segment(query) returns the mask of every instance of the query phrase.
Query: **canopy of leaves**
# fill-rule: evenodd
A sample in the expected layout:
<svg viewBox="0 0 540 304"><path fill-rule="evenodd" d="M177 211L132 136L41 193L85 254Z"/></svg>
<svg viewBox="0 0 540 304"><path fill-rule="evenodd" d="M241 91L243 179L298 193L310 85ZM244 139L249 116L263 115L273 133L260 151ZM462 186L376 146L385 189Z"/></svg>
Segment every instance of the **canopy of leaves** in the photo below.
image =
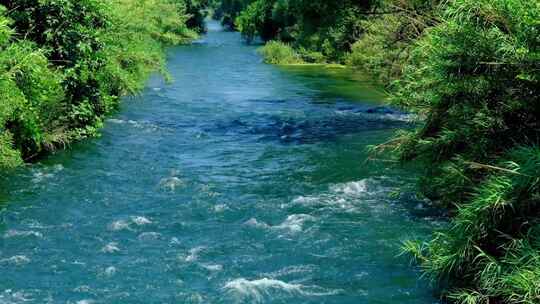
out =
<svg viewBox="0 0 540 304"><path fill-rule="evenodd" d="M96 135L104 116L117 108L119 96L138 90L151 71L163 68L163 45L186 42L197 36L186 24L194 17L185 11L196 1L189 2L166 0L0 0L0 7L0 126L0 167L12 167L41 153L80 138Z"/></svg>

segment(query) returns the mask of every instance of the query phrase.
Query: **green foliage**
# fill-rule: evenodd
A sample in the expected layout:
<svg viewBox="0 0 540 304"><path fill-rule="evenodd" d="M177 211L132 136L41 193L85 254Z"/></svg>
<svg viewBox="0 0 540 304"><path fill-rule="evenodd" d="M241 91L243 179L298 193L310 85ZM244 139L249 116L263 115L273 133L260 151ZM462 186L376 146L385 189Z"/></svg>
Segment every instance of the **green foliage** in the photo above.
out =
<svg viewBox="0 0 540 304"><path fill-rule="evenodd" d="M231 29L235 29L235 21L241 12L250 4L255 0L220 0L222 1L215 0L212 5L210 5L214 7L214 13L213 17L217 20L221 20L221 23L225 26Z"/></svg>
<svg viewBox="0 0 540 304"><path fill-rule="evenodd" d="M185 23L187 27L193 29L199 33L202 33L206 31L205 23L205 19L207 15L207 9L209 5L209 0L185 0L185 13L187 14L188 18Z"/></svg>
<svg viewBox="0 0 540 304"><path fill-rule="evenodd" d="M303 49L306 54L317 55L311 60L321 62L327 59L340 61L351 48L354 42L359 39L363 31L362 23L367 13L377 5L378 1L371 0L357 1L348 0L330 1L316 0L312 1L298 0L259 0L249 3L236 19L236 27L249 41L259 35L264 41L279 40L290 43L297 49ZM321 59L321 54L326 59Z"/></svg>
<svg viewBox="0 0 540 304"><path fill-rule="evenodd" d="M259 0L247 6L247 8L242 11L235 21L235 26L237 30L241 32L244 38L249 42L253 40L258 33L259 28L266 18L266 13L264 4L267 3L263 0Z"/></svg>
<svg viewBox="0 0 540 304"><path fill-rule="evenodd" d="M512 150L501 160L500 167L490 174L474 191L470 200L459 205L458 212L449 229L437 233L433 239L425 244L408 243L407 249L419 259L426 274L435 279L449 281L454 288L448 296L459 303L488 303L499 298L504 303L538 303L540 296L540 220L538 216L540 209L540 149L536 147L523 147Z"/></svg>
<svg viewBox="0 0 540 304"><path fill-rule="evenodd" d="M28 155L37 149L41 149L41 144L46 133L52 128L61 107L60 102L63 97L60 75L49 69L49 63L43 52L36 49L31 42L23 42L12 43L10 40L14 32L10 29L11 21L3 16L0 16L0 63L0 114L0 165L11 167L21 162L24 155Z"/></svg>
<svg viewBox="0 0 540 304"><path fill-rule="evenodd" d="M538 146L540 138L540 90L538 61L540 57L540 2L525 0L457 0L450 3L442 15L440 23L429 29L412 47L410 56L399 80L394 83L393 102L417 113L424 120L417 130L402 133L396 144L403 160L415 160L423 162L426 169L420 186L427 196L445 206L457 208L449 228L436 233L431 241L424 243L406 243L406 250L417 257L425 273L434 279L448 283L448 298L459 303L538 303L540 299L540 163L540 150Z"/></svg>
<svg viewBox="0 0 540 304"><path fill-rule="evenodd" d="M13 144L12 137L11 133L5 131L0 134L0 167L5 169L9 169L13 168L22 164L22 159L19 151L12 148Z"/></svg>
<svg viewBox="0 0 540 304"><path fill-rule="evenodd" d="M258 0L248 5L246 9L242 11L235 21L236 29L240 31L249 43L257 36L258 36L265 41L272 39L286 40L279 35L285 25L281 21L276 19L276 14L275 10L276 6L279 2L264 0Z"/></svg>
<svg viewBox="0 0 540 304"><path fill-rule="evenodd" d="M455 193L468 193L485 175L469 169L468 162L493 163L507 150L519 144L538 143L540 85L538 77L539 35L540 3L521 0L473 1L461 0L453 3L446 11L443 22L429 30L429 34L419 41L401 79L396 84L395 103L412 110L425 118L425 123L416 131L410 133L401 148L403 159L419 159L430 165L426 178L435 189L427 189L432 193L438 193L433 199L441 199L447 204L462 200L462 196ZM444 177L451 175L451 171L467 176L469 183L462 186L451 181L446 182Z"/></svg>
<svg viewBox="0 0 540 304"><path fill-rule="evenodd" d="M263 56L265 62L271 64L298 64L303 62L299 54L290 46L282 42L276 41L269 41L266 45L259 49L259 53Z"/></svg>
<svg viewBox="0 0 540 304"><path fill-rule="evenodd" d="M185 25L192 17L186 11L193 1L189 5L182 1L162 0L27 0L22 1L0 1L8 9L0 8L0 107L0 167L12 167L60 145L64 146L71 141L97 134L104 116L117 108L120 96L139 90L149 73L163 66L163 45L187 42L197 34Z"/></svg>
<svg viewBox="0 0 540 304"><path fill-rule="evenodd" d="M447 1L431 0L417 0L413 1L390 1L385 3L379 8L380 14L375 14L360 22L363 32L360 39L353 44L350 53L345 56L347 65L359 68L369 73L378 79L383 85L388 85L393 81L400 78L405 64L409 60L411 51L414 47L416 40L422 36L425 31L438 23L438 14Z"/></svg>

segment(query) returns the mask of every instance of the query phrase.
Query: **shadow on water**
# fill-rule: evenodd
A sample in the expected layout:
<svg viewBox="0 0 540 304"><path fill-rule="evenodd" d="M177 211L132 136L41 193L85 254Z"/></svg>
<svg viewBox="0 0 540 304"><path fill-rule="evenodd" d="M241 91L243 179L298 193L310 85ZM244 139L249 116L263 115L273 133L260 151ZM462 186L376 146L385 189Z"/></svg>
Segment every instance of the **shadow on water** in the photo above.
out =
<svg viewBox="0 0 540 304"><path fill-rule="evenodd" d="M412 127L413 123L410 115L385 106L358 105L340 102L326 106L322 111L320 107L313 113L307 111L299 115L274 115L268 114L248 115L233 117L226 121L219 121L213 126L205 128L206 132L233 133L258 136L258 140L270 140L293 144L307 144L325 141L334 141L342 136L366 131L387 130ZM250 102L276 104L297 102L302 107L309 108L301 101L294 101L278 99L250 100Z"/></svg>
<svg viewBox="0 0 540 304"><path fill-rule="evenodd" d="M308 88L316 91L318 98L314 101L323 102L328 102L332 100L345 100L370 105L382 104L387 96L381 87L371 79L359 71L345 67L336 67L320 65L292 65L290 66L280 66L279 69L294 79L306 83Z"/></svg>

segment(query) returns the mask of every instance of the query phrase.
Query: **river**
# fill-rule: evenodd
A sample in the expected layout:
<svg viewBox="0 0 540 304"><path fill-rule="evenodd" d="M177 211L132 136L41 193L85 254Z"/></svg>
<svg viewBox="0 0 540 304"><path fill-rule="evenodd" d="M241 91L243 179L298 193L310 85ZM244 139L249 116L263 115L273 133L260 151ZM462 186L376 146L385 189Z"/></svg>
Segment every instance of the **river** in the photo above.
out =
<svg viewBox="0 0 540 304"><path fill-rule="evenodd" d="M210 23L208 34L194 44L169 49L168 69L175 81L168 83L158 76L153 77L140 95L126 98L120 111L107 121L101 137L76 144L1 180L0 247L0 303L337 303L437 303L432 290L405 257L398 257L400 242L409 238L426 237L440 222L412 193L415 174L377 162L367 162L366 146L386 141L397 128L409 127L409 116L380 106L383 96L351 71L316 67L279 67L263 64L255 46L244 45L238 33L224 32L216 23Z"/></svg>

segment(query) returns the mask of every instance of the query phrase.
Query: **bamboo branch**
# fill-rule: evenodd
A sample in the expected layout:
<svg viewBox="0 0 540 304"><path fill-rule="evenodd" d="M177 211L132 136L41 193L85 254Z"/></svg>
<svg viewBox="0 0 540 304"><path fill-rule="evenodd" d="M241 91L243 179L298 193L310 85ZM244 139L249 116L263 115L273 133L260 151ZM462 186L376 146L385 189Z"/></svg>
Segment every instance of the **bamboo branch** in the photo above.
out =
<svg viewBox="0 0 540 304"><path fill-rule="evenodd" d="M508 169L500 167L489 165L479 163L470 161L465 162L465 163L470 165L472 167L470 168L479 169L488 169L501 171L512 174L530 177L534 177L529 175L518 172Z"/></svg>

